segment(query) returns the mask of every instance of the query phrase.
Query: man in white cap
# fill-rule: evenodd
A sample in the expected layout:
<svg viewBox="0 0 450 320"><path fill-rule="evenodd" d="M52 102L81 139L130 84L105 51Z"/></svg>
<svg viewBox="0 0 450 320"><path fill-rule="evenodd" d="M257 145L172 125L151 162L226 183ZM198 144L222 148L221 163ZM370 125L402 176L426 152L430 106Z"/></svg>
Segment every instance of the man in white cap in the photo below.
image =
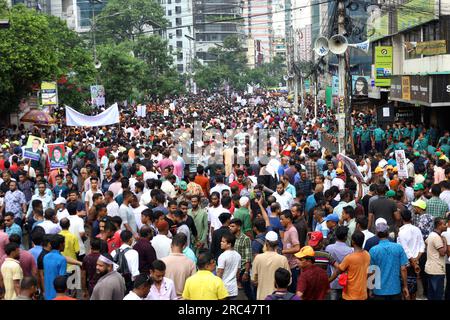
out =
<svg viewBox="0 0 450 320"><path fill-rule="evenodd" d="M368 239L367 240L364 246L364 248L367 252L368 251L373 247L379 243L380 239L375 233L375 236L372 237ZM378 218L375 222L375 230L378 224L379 225L381 223L387 224L387 223L386 219L382 218ZM392 242L394 242L394 239L389 237L388 236L388 240Z"/></svg>
<svg viewBox="0 0 450 320"><path fill-rule="evenodd" d="M290 270L289 264L287 258L277 253L278 245L278 234L273 231L268 231L265 237L265 252L255 256L253 263L252 276L252 280L255 285L257 285L257 289L256 296L257 300L263 300L275 290L275 271L279 268L283 268L287 270Z"/></svg>
<svg viewBox="0 0 450 320"><path fill-rule="evenodd" d="M69 216L69 214L66 208L65 207L66 203L66 199L62 197L58 197L54 202L55 208L57 215L58 221L59 221Z"/></svg>
<svg viewBox="0 0 450 320"><path fill-rule="evenodd" d="M123 276L116 271L115 270L115 265L112 257L108 254L101 254L97 261L96 268L96 272L99 279L94 288L90 300L123 300L125 293L125 282Z"/></svg>
<svg viewBox="0 0 450 320"><path fill-rule="evenodd" d="M252 228L252 224L250 216L250 199L245 196L240 198L239 203L239 207L234 213L234 218L236 219L240 219L242 223L242 232L246 235L252 239L253 239Z"/></svg>

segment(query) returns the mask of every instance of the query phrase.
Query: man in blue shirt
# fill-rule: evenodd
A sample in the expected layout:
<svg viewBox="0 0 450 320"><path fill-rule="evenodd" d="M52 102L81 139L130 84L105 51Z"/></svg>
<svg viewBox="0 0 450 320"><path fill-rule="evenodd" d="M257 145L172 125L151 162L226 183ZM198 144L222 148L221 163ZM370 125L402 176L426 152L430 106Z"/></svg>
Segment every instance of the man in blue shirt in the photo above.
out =
<svg viewBox="0 0 450 320"><path fill-rule="evenodd" d="M42 245L43 238L45 234L45 230L41 227L36 227L38 228L34 228L31 234L31 235L33 246L32 248L28 250L32 255L37 263L38 258L42 251L43 250Z"/></svg>
<svg viewBox="0 0 450 320"><path fill-rule="evenodd" d="M22 230L20 226L14 222L15 215L11 212L7 212L4 217L4 220L6 228L5 231L9 238L12 234L16 234L20 236L21 239L22 237Z"/></svg>
<svg viewBox="0 0 450 320"><path fill-rule="evenodd" d="M60 252L64 250L65 244L65 238L61 235L55 234L50 242L52 250L47 254L45 256L43 260L44 277L45 299L50 301L56 297L56 293L53 282L57 276L65 276L66 274L67 263L65 258Z"/></svg>
<svg viewBox="0 0 450 320"><path fill-rule="evenodd" d="M404 250L400 244L391 242L388 239L389 228L386 223L380 223L376 225L377 236L380 238L379 244L371 248L369 252L371 259L371 265L377 266L379 268L380 278L380 282L379 286L376 285L373 291L375 300L402 300L402 293L407 300L409 297L409 293L407 283L407 271L408 259Z"/></svg>

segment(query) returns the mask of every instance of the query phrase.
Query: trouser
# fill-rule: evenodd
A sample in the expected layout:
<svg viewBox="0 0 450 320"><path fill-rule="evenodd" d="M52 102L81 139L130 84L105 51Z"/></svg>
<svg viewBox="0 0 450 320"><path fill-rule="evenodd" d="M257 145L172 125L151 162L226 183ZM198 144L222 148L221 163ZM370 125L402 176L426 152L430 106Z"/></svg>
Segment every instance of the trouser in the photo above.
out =
<svg viewBox="0 0 450 320"><path fill-rule="evenodd" d="M378 152L382 152L383 150L383 141L376 141L375 143L375 147L377 151Z"/></svg>
<svg viewBox="0 0 450 320"><path fill-rule="evenodd" d="M432 275L428 274L428 294L427 296L428 300L443 300L445 275Z"/></svg>
<svg viewBox="0 0 450 320"><path fill-rule="evenodd" d="M294 267L296 268L292 268L291 271L292 279L291 284L288 288L288 291L292 293L296 293L298 277L300 272L299 267Z"/></svg>
<svg viewBox="0 0 450 320"><path fill-rule="evenodd" d="M367 154L371 149L371 142L369 141L362 141L362 151L361 149L362 153L363 154Z"/></svg>
<svg viewBox="0 0 450 320"><path fill-rule="evenodd" d="M330 300L342 300L342 293L343 289L331 289L330 294Z"/></svg>
<svg viewBox="0 0 450 320"><path fill-rule="evenodd" d="M424 252L421 256L419 260L419 266L421 270L420 273L420 277L422 282L423 292L423 296L427 297L428 295L428 275L429 274L425 273L425 266L427 258L426 252Z"/></svg>
<svg viewBox="0 0 450 320"><path fill-rule="evenodd" d="M399 294L395 295L374 295L372 299L373 300L393 301L398 300L402 300L402 294Z"/></svg>
<svg viewBox="0 0 450 320"><path fill-rule="evenodd" d="M249 277L247 281L243 281L242 277L245 271L246 270L241 270L240 277L240 281L243 287L245 293L248 299L249 300L254 301L252 300L256 300L252 285L251 283L250 276Z"/></svg>
<svg viewBox="0 0 450 320"><path fill-rule="evenodd" d="M446 264L446 283L445 296L445 300L450 300L450 264Z"/></svg>

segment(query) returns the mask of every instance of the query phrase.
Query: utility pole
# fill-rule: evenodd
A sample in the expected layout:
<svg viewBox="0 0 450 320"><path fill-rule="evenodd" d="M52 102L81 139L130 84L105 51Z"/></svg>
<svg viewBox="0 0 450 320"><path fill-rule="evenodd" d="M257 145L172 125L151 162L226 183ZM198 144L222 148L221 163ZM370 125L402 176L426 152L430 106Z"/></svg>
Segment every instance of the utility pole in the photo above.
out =
<svg viewBox="0 0 450 320"><path fill-rule="evenodd" d="M339 98L338 111L337 109L338 130L338 149L339 153L345 153L345 128L345 120L347 108L346 104L347 100L346 98L347 94L346 67L346 60L347 50L346 52L338 56L339 63L338 67L339 83L339 90L338 94ZM345 36L346 32L345 27L345 16L346 12L344 0L338 0L338 34Z"/></svg>

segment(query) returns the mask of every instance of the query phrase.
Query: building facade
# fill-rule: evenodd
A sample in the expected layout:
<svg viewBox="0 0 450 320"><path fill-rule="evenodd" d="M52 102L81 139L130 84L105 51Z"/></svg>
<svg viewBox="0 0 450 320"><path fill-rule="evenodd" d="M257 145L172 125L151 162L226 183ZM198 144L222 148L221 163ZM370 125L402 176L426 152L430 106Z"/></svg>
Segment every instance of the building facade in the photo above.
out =
<svg viewBox="0 0 450 320"><path fill-rule="evenodd" d="M369 31L373 46L372 52L374 64L372 78L381 93L380 99L386 98L387 105L393 110L390 114L393 121L413 121L435 126L439 129L450 127L450 24L450 0L411 0L400 3L388 3L381 6L381 10L372 21L372 27ZM386 65L383 54L392 55L391 65ZM382 76L388 74L392 75L386 79Z"/></svg>

